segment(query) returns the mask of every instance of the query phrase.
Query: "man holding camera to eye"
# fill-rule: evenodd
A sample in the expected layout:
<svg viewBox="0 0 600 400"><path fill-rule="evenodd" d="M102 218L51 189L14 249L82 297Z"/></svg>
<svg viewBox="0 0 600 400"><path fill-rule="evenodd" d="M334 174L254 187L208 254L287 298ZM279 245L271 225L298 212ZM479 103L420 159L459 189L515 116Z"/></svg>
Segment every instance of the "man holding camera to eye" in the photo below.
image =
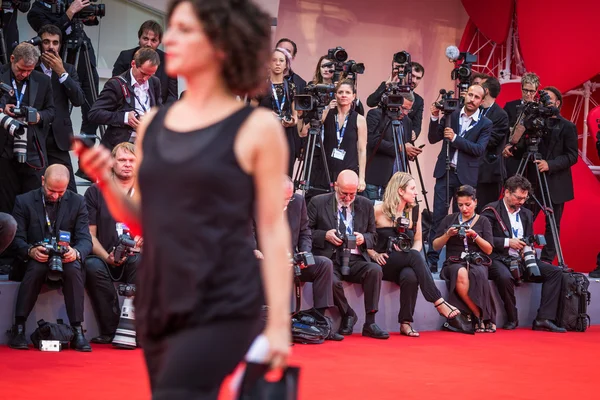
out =
<svg viewBox="0 0 600 400"><path fill-rule="evenodd" d="M378 307L383 273L381 267L370 260L366 250L374 248L376 232L373 204L366 198L357 194L359 179L355 171L345 170L338 175L335 185L335 192L315 196L308 205L309 226L313 233L313 251L315 255L327 257L333 261L335 278L334 283L334 300L342 317L339 333L343 335L351 335L358 317L348 304L343 291L341 280L359 284L363 286L366 317L362 332L363 336L379 339L389 339L389 333L380 328L375 322L375 317Z"/></svg>
<svg viewBox="0 0 600 400"><path fill-rule="evenodd" d="M89 218L89 229L93 244L91 255L85 259L84 266L86 279L85 285L97 318L100 336L90 339L92 343L106 344L111 343L119 323L120 311L118 297L113 282L120 282L128 284L135 283L136 270L140 259L139 253L142 245L142 238L129 236L125 225L114 220L97 184L93 184L85 193L85 197ZM135 146L131 143L124 142L119 144L112 150L113 166L113 179L122 190L130 196L134 196L136 176L136 163ZM135 243L134 247L130 246Z"/></svg>
<svg viewBox="0 0 600 400"><path fill-rule="evenodd" d="M514 291L515 285L520 285L522 279L533 282L542 282L542 290L541 301L537 316L533 323L533 330L542 330L561 333L567 332L564 328L558 327L555 323L558 311L562 280L562 269L540 260L535 259L535 250L532 243L534 214L529 210L522 207L532 189L531 183L524 177L516 175L506 180L503 199L489 204L481 214L489 219L493 232L493 241L492 264L489 269L489 278L496 283L501 298L504 304L507 316L503 329L512 330L518 326L518 318Z"/></svg>
<svg viewBox="0 0 600 400"><path fill-rule="evenodd" d="M160 64L160 58L152 48L144 47L136 51L129 70L107 81L98 99L89 112L89 118L93 123L108 125L105 135L102 137L101 144L110 149L123 142L135 142L137 128L141 119L151 108L162 103L160 80L154 76Z"/></svg>
<svg viewBox="0 0 600 400"><path fill-rule="evenodd" d="M60 56L60 49L62 41L62 34L59 28L53 25L45 25L37 32L42 41L40 47L41 53L41 62L35 69L51 78L53 98L55 107L55 116L46 139L46 148L48 160L48 165L59 164L66 166L70 173L69 190L77 192L71 159L69 152L73 135L73 130L70 115L70 104L78 108L85 102L85 96L79 82L78 75L74 66L63 62Z"/></svg>
<svg viewBox="0 0 600 400"><path fill-rule="evenodd" d="M88 226L88 214L83 197L68 190L69 172L65 166L57 164L47 167L42 182L42 188L31 191L17 197L13 214L18 226L13 245L20 259L25 262L24 275L18 291L15 315L15 324L10 332L9 348L25 350L29 349L25 333L25 323L36 302L41 289L46 280L55 281L62 280L62 286L68 318L74 332L70 347L78 351L90 352L91 348L84 336L81 324L84 316L84 275L82 269L82 262L92 249L92 243Z"/></svg>
<svg viewBox="0 0 600 400"><path fill-rule="evenodd" d="M0 126L0 212L12 212L16 196L41 187L41 175L47 164L46 147L46 137L48 129L54 118L55 112L51 82L50 78L40 72L34 70L41 54L39 49L28 43L21 43L15 49L10 58L10 64L0 67L0 81L5 83L13 90L12 94L4 93L0 100L0 111L6 114L2 120L2 124L9 124L8 116L19 121L12 121L11 126L16 129L11 133L4 128Z"/></svg>

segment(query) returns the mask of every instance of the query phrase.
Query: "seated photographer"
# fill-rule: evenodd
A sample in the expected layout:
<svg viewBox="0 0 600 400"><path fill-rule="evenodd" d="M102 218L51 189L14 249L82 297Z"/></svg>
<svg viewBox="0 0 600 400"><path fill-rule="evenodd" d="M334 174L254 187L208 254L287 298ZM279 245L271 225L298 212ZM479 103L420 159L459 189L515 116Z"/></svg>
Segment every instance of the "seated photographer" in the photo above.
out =
<svg viewBox="0 0 600 400"><path fill-rule="evenodd" d="M339 175L335 184L335 192L316 196L310 202L308 206L309 227L312 233L314 255L327 257L333 261L334 269L334 300L342 318L339 333L343 335L351 335L358 316L349 306L344 294L341 280L361 284L364 292L366 318L361 335L381 339L388 339L390 335L375 323L375 315L378 309L382 275L382 269L378 264L371 262L366 251L374 247L376 231L372 203L364 197L356 195L360 179L354 171L344 170Z"/></svg>
<svg viewBox="0 0 600 400"><path fill-rule="evenodd" d="M401 93L403 101L396 118L401 121L398 138L394 140L392 127L389 111L385 112L380 108L371 109L367 115L368 140L367 144L369 153L366 168L366 188L363 194L372 201L382 200L387 183L395 172L403 171L405 164L411 159L419 155L422 151L411 143L412 124L410 119L406 117L411 111L415 99L412 93ZM396 150L395 144L399 145Z"/></svg>
<svg viewBox="0 0 600 400"><path fill-rule="evenodd" d="M334 298L334 294L333 285L335 280L337 285L341 286L341 282L333 275L333 263L329 258L321 256L314 256L314 265L307 265L303 263L298 265L299 271L295 270L294 272L297 277L300 272L299 278L301 282L313 282L313 305L320 313L324 315L327 309L344 302L346 298L338 299ZM292 249L295 253L295 255L312 253L312 235L308 221L306 204L302 196L294 193L294 186L292 180L286 176L284 181L285 203L285 209L292 238ZM333 331L326 340L333 340L338 341L343 340L343 336ZM336 291L336 295L340 291Z"/></svg>
<svg viewBox="0 0 600 400"><path fill-rule="evenodd" d="M48 167L42 179L42 188L33 190L17 197L13 214L18 226L13 245L20 259L25 262L25 272L18 291L15 314L15 323L10 332L9 348L27 350L28 348L25 332L25 323L35 304L42 287L47 279L54 281L62 280L62 286L68 318L75 334L70 344L73 350L88 352L92 349L85 338L81 324L84 317L84 278L81 263L93 248L88 226L88 214L83 197L68 190L69 172L65 165L55 164Z"/></svg>
<svg viewBox="0 0 600 400"><path fill-rule="evenodd" d="M492 229L489 221L475 213L477 202L475 189L467 184L458 188L454 199L459 208L459 212L444 217L437 229L432 245L435 250L439 251L446 245L446 259L439 277L445 280L449 291L449 301L460 309L462 313L472 313L475 332L496 332L495 309L488 281L488 266L490 262L488 255L492 253Z"/></svg>
<svg viewBox="0 0 600 400"><path fill-rule="evenodd" d="M440 292L435 285L433 278L422 254L422 234L419 207L416 201L417 190L415 182L410 174L402 172L395 172L387 186L383 202L374 206L377 240L375 248L367 251L370 257L382 267L384 280L394 282L400 286L400 308L398 319L400 326L400 334L412 337L418 337L419 333L412 328L413 317L418 293L419 285L426 300L434 305L440 314L445 317L451 322L460 314L459 310L448 303L443 299Z"/></svg>
<svg viewBox="0 0 600 400"><path fill-rule="evenodd" d="M508 330L515 329L518 325L518 317L514 290L516 285L521 285L521 279L536 282L543 282L540 307L536 318L533 323L533 330L545 330L553 332L566 332L566 330L555 325L554 321L557 317L562 280L562 269L548 263L535 259L535 250L532 243L533 227L533 215L531 211L522 207L532 189L531 183L524 177L516 175L506 180L503 199L489 204L484 210L481 215L489 220L492 226L493 240L492 264L489 269L489 276L496 284L507 314L507 319L503 327Z"/></svg>
<svg viewBox="0 0 600 400"><path fill-rule="evenodd" d="M55 111L51 81L49 77L38 71L34 70L40 58L40 50L29 43L22 43L16 46L10 58L10 63L0 67L0 81L12 85L13 95L3 93L0 100L0 112L4 112L8 116L20 120L10 125L19 127L11 134L4 128L0 128L0 212L12 213L16 196L40 188L43 169L47 166L46 145L46 137L50 124L54 119Z"/></svg>
<svg viewBox="0 0 600 400"><path fill-rule="evenodd" d="M92 343L106 344L111 343L118 325L120 316L119 300L113 282L120 282L130 284L135 283L136 271L139 260L139 250L142 241L140 237L133 238L128 235L126 226L122 223L117 223L112 216L97 184L93 184L85 193L85 198L89 216L89 228L93 245L91 255L84 260L85 278L85 286L89 294L91 303L97 318L100 336L90 339ZM134 190L136 163L135 146L127 142L118 144L112 151L113 165L113 181L132 197Z"/></svg>
<svg viewBox="0 0 600 400"><path fill-rule="evenodd" d="M154 76L160 63L159 55L152 49L145 47L137 51L131 64L131 68L122 74L108 80L98 98L90 110L88 117L92 123L108 125L106 132L102 138L101 143L110 150L119 143L126 142L135 142L137 128L141 119L153 107L162 104L160 80Z"/></svg>
<svg viewBox="0 0 600 400"><path fill-rule="evenodd" d="M269 91L263 96L257 98L258 105L270 109L278 120L280 120L284 128L289 149L288 170L288 175L293 175L293 170L296 152L295 145L295 138L298 136L297 125L298 116L294 106L294 98L296 94L296 87L294 83L284 77L291 68L291 56L284 48L277 48L272 53L269 70Z"/></svg>

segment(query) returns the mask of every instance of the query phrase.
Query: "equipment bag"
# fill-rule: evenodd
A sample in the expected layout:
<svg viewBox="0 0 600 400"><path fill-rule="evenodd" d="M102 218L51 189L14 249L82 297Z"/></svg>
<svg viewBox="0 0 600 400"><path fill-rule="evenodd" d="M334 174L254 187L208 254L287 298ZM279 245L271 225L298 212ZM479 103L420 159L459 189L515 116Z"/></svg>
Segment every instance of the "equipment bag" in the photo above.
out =
<svg viewBox="0 0 600 400"><path fill-rule="evenodd" d="M564 272L563 275L557 321L557 325L571 331L585 332L590 324L590 318L587 312L587 308L590 303L591 295L588 290L589 284L589 280L585 275L575 272Z"/></svg>
<svg viewBox="0 0 600 400"><path fill-rule="evenodd" d="M74 333L71 327L63 323L63 319L58 319L56 324L47 322L42 319L38 321L38 328L32 333L30 337L35 347L39 349L41 339L42 340L56 340L61 342L61 349L68 348L69 343L74 338Z"/></svg>
<svg viewBox="0 0 600 400"><path fill-rule="evenodd" d="M321 344L332 333L333 325L331 320L314 308L308 310L300 311L301 303L301 283L299 278L295 277L294 281L296 300L296 304L295 311L292 315L291 323L292 337L293 342L303 344Z"/></svg>

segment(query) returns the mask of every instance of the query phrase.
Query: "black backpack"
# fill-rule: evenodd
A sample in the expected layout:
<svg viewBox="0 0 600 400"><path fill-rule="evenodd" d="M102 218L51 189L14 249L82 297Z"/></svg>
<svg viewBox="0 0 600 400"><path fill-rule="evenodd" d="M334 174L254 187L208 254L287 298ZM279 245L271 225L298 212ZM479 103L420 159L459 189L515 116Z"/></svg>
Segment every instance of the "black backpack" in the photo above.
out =
<svg viewBox="0 0 600 400"><path fill-rule="evenodd" d="M591 295L588 289L589 285L589 280L585 275L575 272L563 272L560 298L557 321L558 325L570 331L585 332L590 324L590 318L587 312L587 308L590 303Z"/></svg>
<svg viewBox="0 0 600 400"><path fill-rule="evenodd" d="M292 342L303 344L322 344L328 336L332 333L332 321L314 308L308 310L300 311L301 301L301 282L297 276L294 280L294 286L296 298L296 307L291 319Z"/></svg>
<svg viewBox="0 0 600 400"><path fill-rule="evenodd" d="M70 342L74 336L73 329L69 326L63 323L63 319L58 319L56 324L47 322L42 319L38 321L38 327L30 336L31 340L36 348L39 349L41 340L56 340L60 341L61 349L65 349L68 348Z"/></svg>

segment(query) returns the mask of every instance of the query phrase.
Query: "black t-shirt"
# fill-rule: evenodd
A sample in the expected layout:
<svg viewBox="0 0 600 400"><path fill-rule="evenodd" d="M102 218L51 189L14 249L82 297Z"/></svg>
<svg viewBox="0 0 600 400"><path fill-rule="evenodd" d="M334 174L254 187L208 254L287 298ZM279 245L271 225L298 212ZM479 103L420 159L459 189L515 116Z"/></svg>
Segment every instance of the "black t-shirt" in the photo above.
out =
<svg viewBox="0 0 600 400"><path fill-rule="evenodd" d="M89 216L89 225L95 225L97 228L97 239L106 251L110 251L117 244L118 238L116 227L116 222L110 213L106 203L100 190L96 184L93 184L84 194Z"/></svg>

